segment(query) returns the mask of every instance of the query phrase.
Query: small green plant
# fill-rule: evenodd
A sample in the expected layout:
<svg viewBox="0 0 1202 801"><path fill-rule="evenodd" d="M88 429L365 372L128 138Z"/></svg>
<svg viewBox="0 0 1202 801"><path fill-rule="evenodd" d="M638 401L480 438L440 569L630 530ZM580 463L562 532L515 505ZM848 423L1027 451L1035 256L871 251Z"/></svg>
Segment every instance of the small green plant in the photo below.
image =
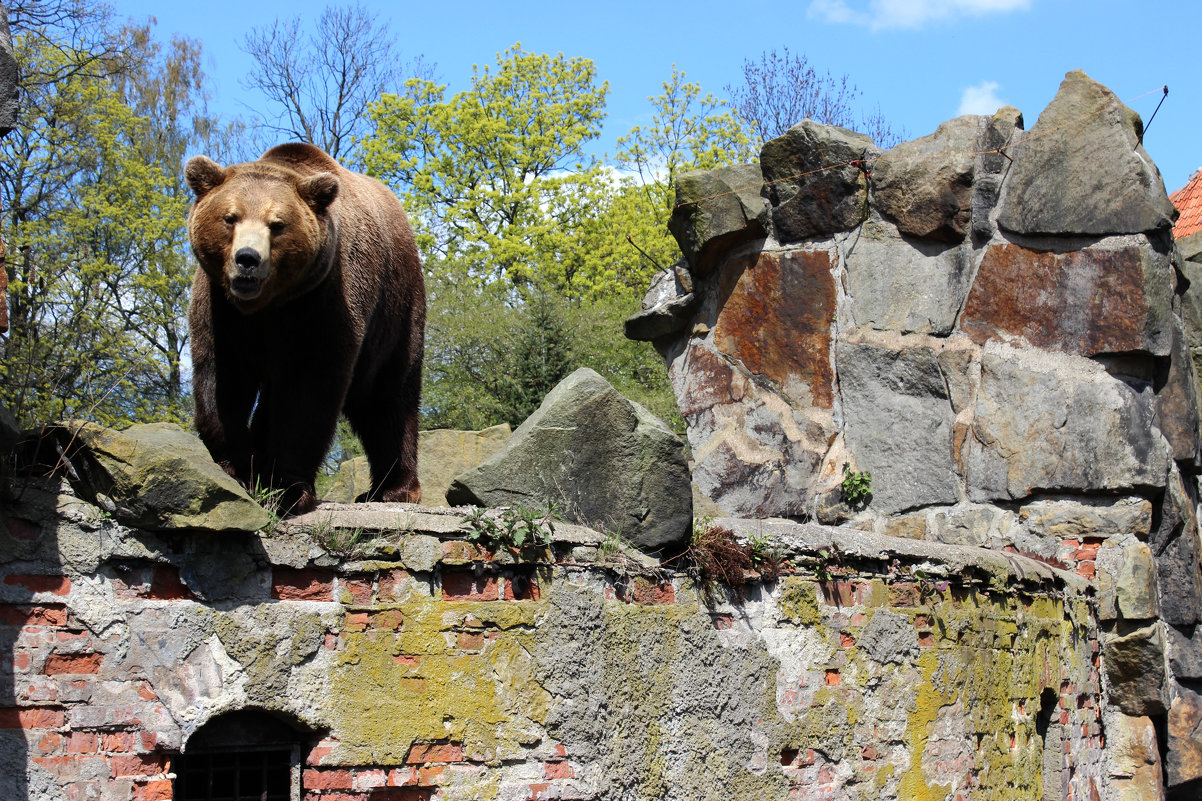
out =
<svg viewBox="0 0 1202 801"><path fill-rule="evenodd" d="M745 547L751 562L751 567L765 579L771 581L778 577L782 565L779 551L767 535L750 536Z"/></svg>
<svg viewBox="0 0 1202 801"><path fill-rule="evenodd" d="M622 551L622 540L620 532L607 530L598 550L601 560L607 562L613 560Z"/></svg>
<svg viewBox="0 0 1202 801"><path fill-rule="evenodd" d="M279 507L284 490L272 488L261 484L259 478L256 477L254 486L251 495L254 501L266 510L270 516L269 528L273 530L282 518Z"/></svg>
<svg viewBox="0 0 1202 801"><path fill-rule="evenodd" d="M319 524L313 531L314 540L327 551L349 557L363 556L364 550L366 530L362 527L351 529L334 527L329 520L324 524Z"/></svg>
<svg viewBox="0 0 1202 801"><path fill-rule="evenodd" d="M860 507L866 504L872 493L872 477L867 471L856 471L851 469L849 464L844 463L843 472L844 477L841 486L843 496L845 501L852 507Z"/></svg>
<svg viewBox="0 0 1202 801"><path fill-rule="evenodd" d="M464 517L462 525L466 527L466 540L491 549L502 547L517 549L549 545L554 531L554 515L552 510L544 511L522 506L487 508L477 507Z"/></svg>
<svg viewBox="0 0 1202 801"><path fill-rule="evenodd" d="M842 554L837 547L832 545L829 549L825 548L818 551L818 558L814 567L816 578L820 581L829 581L832 577L832 568L836 570L842 570Z"/></svg>

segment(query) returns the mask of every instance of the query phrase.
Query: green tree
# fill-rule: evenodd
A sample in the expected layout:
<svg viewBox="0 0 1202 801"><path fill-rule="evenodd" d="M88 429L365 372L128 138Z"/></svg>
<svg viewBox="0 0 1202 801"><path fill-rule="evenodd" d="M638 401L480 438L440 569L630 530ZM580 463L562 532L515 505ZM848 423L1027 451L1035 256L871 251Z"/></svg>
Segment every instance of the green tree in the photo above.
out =
<svg viewBox="0 0 1202 801"><path fill-rule="evenodd" d="M506 278L517 284L537 280L561 286L569 281L563 266L578 262L576 228L588 211L586 197L596 190L599 173L594 159L585 154L585 145L599 134L608 86L598 84L591 60L525 52L519 44L497 56L496 68L474 68L470 88L446 99L446 87L421 78L407 81L405 94L386 94L369 110L376 129L363 143L363 163L368 172L386 181L403 193L425 255L469 265L472 278L485 281Z"/></svg>
<svg viewBox="0 0 1202 801"><path fill-rule="evenodd" d="M180 361L188 338L184 322L190 272L182 226L188 203L180 175L183 152L210 123L203 111L198 45L180 40L165 49L153 42L145 26L107 34L112 45L99 57L77 52L51 29L17 33L16 49L30 76L58 76L26 84L20 126L0 143L0 197L8 259L10 332L0 344L0 399L24 424L82 415L110 425L153 419L185 420L190 405Z"/></svg>

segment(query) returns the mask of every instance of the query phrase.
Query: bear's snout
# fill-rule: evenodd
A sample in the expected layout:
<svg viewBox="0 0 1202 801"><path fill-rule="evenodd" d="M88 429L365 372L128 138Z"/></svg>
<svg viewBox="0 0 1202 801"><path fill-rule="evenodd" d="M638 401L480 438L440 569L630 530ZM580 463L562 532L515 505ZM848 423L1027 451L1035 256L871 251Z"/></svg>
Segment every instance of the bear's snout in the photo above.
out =
<svg viewBox="0 0 1202 801"><path fill-rule="evenodd" d="M249 247L242 247L235 255L235 262L242 271L252 271L258 268L261 262L261 257L258 251Z"/></svg>

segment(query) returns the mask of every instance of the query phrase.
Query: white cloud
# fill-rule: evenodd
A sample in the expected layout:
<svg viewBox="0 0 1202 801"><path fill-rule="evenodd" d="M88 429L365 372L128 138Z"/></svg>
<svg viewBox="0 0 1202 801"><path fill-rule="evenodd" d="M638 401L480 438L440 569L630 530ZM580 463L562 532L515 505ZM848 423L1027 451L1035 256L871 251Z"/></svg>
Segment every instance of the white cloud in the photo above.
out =
<svg viewBox="0 0 1202 801"><path fill-rule="evenodd" d="M1027 10L1033 0L869 0L866 8L851 8L846 0L812 0L807 12L808 16L828 23L861 25L875 30L898 29L918 30L934 22L952 21L959 18Z"/></svg>
<svg viewBox="0 0 1202 801"><path fill-rule="evenodd" d="M1000 86L997 82L985 81L979 84L965 88L962 94L957 115L975 114L992 115L1000 108L1007 103L996 94Z"/></svg>

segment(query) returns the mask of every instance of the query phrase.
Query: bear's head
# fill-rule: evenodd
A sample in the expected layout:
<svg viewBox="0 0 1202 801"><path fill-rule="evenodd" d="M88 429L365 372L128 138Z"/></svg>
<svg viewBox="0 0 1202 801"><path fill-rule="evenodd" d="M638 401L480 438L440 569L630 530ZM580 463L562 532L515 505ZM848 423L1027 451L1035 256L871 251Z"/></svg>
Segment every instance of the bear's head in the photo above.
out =
<svg viewBox="0 0 1202 801"><path fill-rule="evenodd" d="M293 299L321 283L334 265L334 227L329 208L338 196L340 179L329 171L305 175L276 163L255 162L223 167L204 156L195 156L186 164L186 178L197 199L188 217L188 231L192 248L203 270L215 282L219 283L234 306L246 314Z"/></svg>

